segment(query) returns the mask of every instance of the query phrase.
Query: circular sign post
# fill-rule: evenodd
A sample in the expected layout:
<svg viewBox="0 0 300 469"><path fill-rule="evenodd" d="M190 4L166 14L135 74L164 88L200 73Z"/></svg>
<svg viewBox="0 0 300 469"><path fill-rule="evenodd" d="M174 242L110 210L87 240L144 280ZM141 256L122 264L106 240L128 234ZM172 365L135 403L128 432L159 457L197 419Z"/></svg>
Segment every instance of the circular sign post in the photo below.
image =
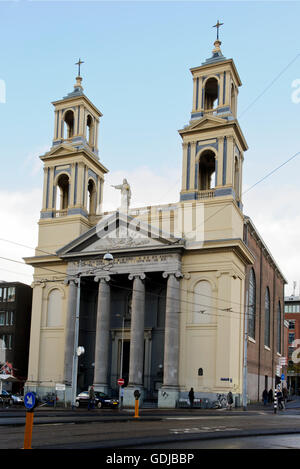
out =
<svg viewBox="0 0 300 469"><path fill-rule="evenodd" d="M36 405L36 398L35 393L31 392L28 392L24 397L24 404L27 410L26 413L26 422L25 426L24 443L24 449L31 449L32 434L34 413L33 411Z"/></svg>
<svg viewBox="0 0 300 469"><path fill-rule="evenodd" d="M117 382L119 386L123 386L124 384L124 379L123 378L119 378L117 381Z"/></svg>

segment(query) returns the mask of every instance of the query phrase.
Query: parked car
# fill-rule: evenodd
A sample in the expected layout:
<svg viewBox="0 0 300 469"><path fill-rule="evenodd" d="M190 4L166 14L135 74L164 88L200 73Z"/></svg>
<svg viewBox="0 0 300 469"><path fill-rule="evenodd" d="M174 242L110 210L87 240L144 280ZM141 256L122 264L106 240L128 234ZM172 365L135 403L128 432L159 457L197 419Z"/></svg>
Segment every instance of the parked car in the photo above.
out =
<svg viewBox="0 0 300 469"><path fill-rule="evenodd" d="M119 402L117 399L111 398L109 396L102 392L95 391L95 407L100 408L98 409L105 407L113 408L117 408L119 404ZM75 404L77 408L83 406L87 406L89 401L89 391L84 391L77 395Z"/></svg>
<svg viewBox="0 0 300 469"><path fill-rule="evenodd" d="M2 390L2 392L0 395L0 403L3 407L3 405L9 406L7 405L17 405L24 404L24 397L21 395L17 393L13 394L5 390Z"/></svg>

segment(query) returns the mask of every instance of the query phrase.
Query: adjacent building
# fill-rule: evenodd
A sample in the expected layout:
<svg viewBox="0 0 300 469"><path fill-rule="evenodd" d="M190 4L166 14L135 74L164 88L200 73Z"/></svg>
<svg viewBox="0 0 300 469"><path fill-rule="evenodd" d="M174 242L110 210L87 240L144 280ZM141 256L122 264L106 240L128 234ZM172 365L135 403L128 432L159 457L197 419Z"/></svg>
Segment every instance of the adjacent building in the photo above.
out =
<svg viewBox="0 0 300 469"><path fill-rule="evenodd" d="M285 298L285 320L288 321L288 374L287 372L288 380L288 385L292 393L299 395L300 391L300 365L299 367L300 359L300 296L292 295Z"/></svg>
<svg viewBox="0 0 300 469"><path fill-rule="evenodd" d="M276 381L280 381L283 369L280 365L280 358L285 357L284 310L284 285L287 283L277 264L252 221L249 217L245 216L244 221L244 239L245 243L255 256L255 260L253 264L247 267L246 280L247 285L246 294L248 305L248 394L250 401L257 401L261 400L264 389L273 389Z"/></svg>
<svg viewBox="0 0 300 469"><path fill-rule="evenodd" d="M33 299L29 367L26 388L42 394L54 389L56 383L65 383L67 400L71 399L75 372L78 390L86 389L93 384L96 390L118 394L118 378L125 378L124 405L134 406L134 390L140 390L141 402L152 399L160 407L175 407L181 398L185 398L192 386L196 397L216 398L216 394L232 391L236 404L240 404L244 386L244 362L246 290L250 288L251 299L249 353L249 387L256 400L267 376L267 386L273 386L275 378L275 360L282 352L283 316L283 276L250 221L243 213L242 184L244 154L248 146L237 119L237 98L241 81L233 60L224 58L217 40L210 58L191 70L193 82L193 104L189 122L179 131L182 141L182 186L175 203L133 208L129 205L132 189L126 180L115 189L121 189L121 206L116 212L102 213L104 177L108 170L99 155L98 129L102 114L83 92L82 77L78 76L73 91L53 103L55 116L53 141L50 150L40 157L44 165L44 181L42 207L39 223L39 238L35 256L25 260L34 268ZM84 352L76 362L77 345L84 347ZM108 254L114 261L106 263L104 256Z"/></svg>
<svg viewBox="0 0 300 469"><path fill-rule="evenodd" d="M30 332L31 318L32 296L32 288L25 284L18 282L0 282L0 373L11 374L16 378L11 384L13 390L18 390L22 388L27 378Z"/></svg>

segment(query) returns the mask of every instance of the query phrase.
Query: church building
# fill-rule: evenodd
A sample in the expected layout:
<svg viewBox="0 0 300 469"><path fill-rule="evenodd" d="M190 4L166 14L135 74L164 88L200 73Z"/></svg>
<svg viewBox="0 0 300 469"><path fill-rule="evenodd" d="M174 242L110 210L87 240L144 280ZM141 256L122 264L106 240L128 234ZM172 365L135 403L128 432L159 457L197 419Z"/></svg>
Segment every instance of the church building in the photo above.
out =
<svg viewBox="0 0 300 469"><path fill-rule="evenodd" d="M247 394L255 399L263 390L261 382L268 373L270 386L274 385L275 375L273 359L280 355L282 347L273 353L271 336L283 334L283 313L278 324L273 321L275 303L283 308L283 287L285 280L254 227L243 213L242 182L244 155L248 146L237 119L237 101L241 81L233 60L224 58L217 38L211 57L191 70L193 85L193 105L189 122L179 132L182 139L182 186L176 202L167 204L132 208L130 202L132 188L127 180L114 188L120 191L121 205L115 212L104 213L102 207L105 176L108 171L98 154L98 131L102 114L83 92L82 79L79 71L73 91L54 103L54 134L51 149L40 157L44 165L43 199L39 223L38 245L34 257L25 259L34 269L33 296L28 380L25 389L36 391L40 396L55 389L58 383L64 385L66 401L72 401L77 393L94 385L95 390L117 396L119 392L118 378L124 379L124 406L134 407L134 391L139 390L141 405L148 400L162 407L175 408L193 387L196 398L215 400L217 394L232 391L236 405L240 405L246 383L244 375L245 326L252 325L250 343L253 348L265 329L263 304L266 300L262 292L253 297L253 266L259 270L259 249L263 252L272 280L272 297L268 297L268 343L250 355L251 365ZM255 366L269 352L273 355L271 367ZM250 286L255 307L247 299Z"/></svg>

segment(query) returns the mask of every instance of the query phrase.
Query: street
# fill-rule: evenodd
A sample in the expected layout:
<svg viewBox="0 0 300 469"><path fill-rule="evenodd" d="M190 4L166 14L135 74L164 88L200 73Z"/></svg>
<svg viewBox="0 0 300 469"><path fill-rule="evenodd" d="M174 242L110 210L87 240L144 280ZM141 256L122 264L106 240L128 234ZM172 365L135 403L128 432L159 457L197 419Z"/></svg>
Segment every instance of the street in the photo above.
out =
<svg viewBox="0 0 300 469"><path fill-rule="evenodd" d="M37 409L34 414L34 421L32 439L32 449L59 449L162 448L184 449L237 448L263 448L286 447L300 448L300 413L299 402L288 403L288 409L274 414L272 407L265 408L261 405L243 412L240 408L232 410L191 409L162 410L154 409L141 410L139 418L135 418L132 410L115 411L107 410L94 410L89 412L85 409ZM19 449L23 447L24 435L25 413L24 409L0 409L0 449Z"/></svg>

